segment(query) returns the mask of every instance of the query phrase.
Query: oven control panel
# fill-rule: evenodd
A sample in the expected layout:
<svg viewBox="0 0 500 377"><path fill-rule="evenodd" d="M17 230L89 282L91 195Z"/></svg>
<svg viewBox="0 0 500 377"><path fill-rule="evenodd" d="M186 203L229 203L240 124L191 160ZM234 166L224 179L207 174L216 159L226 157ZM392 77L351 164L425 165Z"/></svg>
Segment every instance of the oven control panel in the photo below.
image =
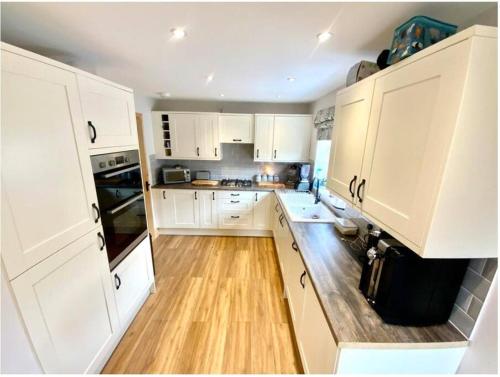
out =
<svg viewBox="0 0 500 377"><path fill-rule="evenodd" d="M137 150L132 150L123 152L113 153L91 156L92 169L94 174L121 167L129 165L138 164L139 162L139 155Z"/></svg>

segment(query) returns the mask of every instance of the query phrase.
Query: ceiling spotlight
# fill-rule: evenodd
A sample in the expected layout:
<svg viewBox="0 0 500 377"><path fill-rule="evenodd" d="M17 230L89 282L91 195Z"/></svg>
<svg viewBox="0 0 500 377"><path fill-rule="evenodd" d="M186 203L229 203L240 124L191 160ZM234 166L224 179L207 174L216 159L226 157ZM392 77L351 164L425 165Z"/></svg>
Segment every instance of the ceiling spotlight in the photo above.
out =
<svg viewBox="0 0 500 377"><path fill-rule="evenodd" d="M171 93L167 92L161 92L159 93L160 97L165 98L167 98L171 96Z"/></svg>
<svg viewBox="0 0 500 377"><path fill-rule="evenodd" d="M224 94L222 93L221 92L220 97L224 97Z"/></svg>
<svg viewBox="0 0 500 377"><path fill-rule="evenodd" d="M287 80L290 82L293 82L297 79L294 77L290 76L286 78L288 79Z"/></svg>
<svg viewBox="0 0 500 377"><path fill-rule="evenodd" d="M326 41L331 38L332 34L333 33L327 32L324 32L317 34L317 36L319 43L322 43Z"/></svg>
<svg viewBox="0 0 500 377"><path fill-rule="evenodd" d="M213 81L214 77L214 74L211 74L207 76L206 81L207 83L211 83L209 82Z"/></svg>
<svg viewBox="0 0 500 377"><path fill-rule="evenodd" d="M170 31L172 35L173 39L181 39L185 38L187 34L185 30L181 28L174 28L170 30Z"/></svg>

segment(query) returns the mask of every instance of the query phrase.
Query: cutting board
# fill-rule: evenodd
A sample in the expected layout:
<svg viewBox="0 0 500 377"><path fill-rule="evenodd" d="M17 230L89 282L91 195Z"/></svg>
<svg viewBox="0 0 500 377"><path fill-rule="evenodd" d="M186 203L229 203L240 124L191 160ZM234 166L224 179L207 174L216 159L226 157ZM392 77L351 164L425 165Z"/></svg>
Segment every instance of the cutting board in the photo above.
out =
<svg viewBox="0 0 500 377"><path fill-rule="evenodd" d="M215 180L195 180L191 182L192 185L199 186L217 186L219 183L219 181Z"/></svg>
<svg viewBox="0 0 500 377"><path fill-rule="evenodd" d="M257 185L259 187L273 188L277 189L281 188L285 188L285 185L282 183L263 182L258 182Z"/></svg>

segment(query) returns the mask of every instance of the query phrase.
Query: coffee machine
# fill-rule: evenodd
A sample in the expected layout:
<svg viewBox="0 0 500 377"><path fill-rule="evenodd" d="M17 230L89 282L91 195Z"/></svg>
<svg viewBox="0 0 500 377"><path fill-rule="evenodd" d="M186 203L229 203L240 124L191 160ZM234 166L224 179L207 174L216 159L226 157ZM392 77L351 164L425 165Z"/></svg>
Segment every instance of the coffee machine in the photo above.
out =
<svg viewBox="0 0 500 377"><path fill-rule="evenodd" d="M298 178L296 183L295 186L296 191L310 191L310 184L309 177L311 165L309 164L300 164L302 165L298 165Z"/></svg>

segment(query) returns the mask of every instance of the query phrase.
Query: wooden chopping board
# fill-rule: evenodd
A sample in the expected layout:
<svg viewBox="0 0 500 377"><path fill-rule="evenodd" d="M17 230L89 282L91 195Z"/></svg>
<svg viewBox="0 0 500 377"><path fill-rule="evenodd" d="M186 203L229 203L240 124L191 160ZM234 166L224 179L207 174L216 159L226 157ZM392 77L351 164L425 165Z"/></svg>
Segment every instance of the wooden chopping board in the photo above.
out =
<svg viewBox="0 0 500 377"><path fill-rule="evenodd" d="M219 181L215 180L195 180L191 182L192 185L199 186L217 186L219 183Z"/></svg>
<svg viewBox="0 0 500 377"><path fill-rule="evenodd" d="M282 183L263 182L258 182L257 185L259 187L263 187L279 189L280 188L285 188L285 185Z"/></svg>

